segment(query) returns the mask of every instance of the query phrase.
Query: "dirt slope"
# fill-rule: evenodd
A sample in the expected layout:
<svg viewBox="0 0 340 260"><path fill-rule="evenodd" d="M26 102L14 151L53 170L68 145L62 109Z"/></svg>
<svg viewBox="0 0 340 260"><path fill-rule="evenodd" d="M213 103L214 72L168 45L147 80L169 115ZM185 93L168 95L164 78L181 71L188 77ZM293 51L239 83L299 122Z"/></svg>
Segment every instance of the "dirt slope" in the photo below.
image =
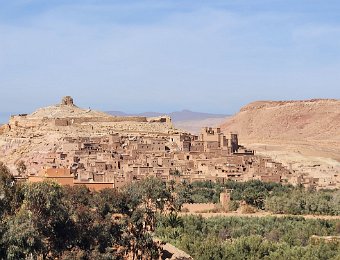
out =
<svg viewBox="0 0 340 260"><path fill-rule="evenodd" d="M329 172L329 169L334 169L335 173L339 171L340 151L340 100L324 99L314 99L316 100L294 101L260 101L251 103L242 108L238 113L224 122L221 127L224 132L235 132L239 134L239 140L250 148L256 149L260 153L270 156L288 165L293 165L293 168L310 172L309 168L313 168L316 173L325 172ZM325 162L325 158L330 161ZM315 167L314 165L322 165Z"/></svg>
<svg viewBox="0 0 340 260"><path fill-rule="evenodd" d="M262 101L252 103L242 108L239 113L228 120L221 126L224 131L237 131L241 139L264 140L274 140L301 141L301 139L308 141L320 140L323 141L340 141L340 100L309 100L305 101L286 101L282 102Z"/></svg>

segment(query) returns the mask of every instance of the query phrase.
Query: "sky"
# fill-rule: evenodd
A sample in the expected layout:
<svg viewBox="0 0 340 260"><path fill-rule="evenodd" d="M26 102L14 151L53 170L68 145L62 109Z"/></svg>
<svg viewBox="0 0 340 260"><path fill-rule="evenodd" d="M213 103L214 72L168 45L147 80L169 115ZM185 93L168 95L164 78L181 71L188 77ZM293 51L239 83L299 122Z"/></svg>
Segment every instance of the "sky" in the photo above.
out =
<svg viewBox="0 0 340 260"><path fill-rule="evenodd" d="M0 119L8 114L29 113L40 107L58 103L64 95L71 95L78 106L100 110L116 110L128 112L161 111L167 112L185 109L196 111L231 114L237 112L244 105L255 100L283 100L321 98L340 98L340 1L320 0L159 0L122 0L118 1L64 0L0 0Z"/></svg>

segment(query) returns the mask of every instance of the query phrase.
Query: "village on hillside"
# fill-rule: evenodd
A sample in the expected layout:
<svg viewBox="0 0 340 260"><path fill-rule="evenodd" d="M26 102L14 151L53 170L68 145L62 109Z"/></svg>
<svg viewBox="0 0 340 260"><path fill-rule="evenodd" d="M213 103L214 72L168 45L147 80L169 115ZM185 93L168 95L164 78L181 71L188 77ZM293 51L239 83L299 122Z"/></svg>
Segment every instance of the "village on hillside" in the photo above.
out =
<svg viewBox="0 0 340 260"><path fill-rule="evenodd" d="M1 127L0 134L0 154L4 161L17 169L16 179L22 181L37 182L49 179L53 180L63 185L85 185L91 189L96 190L113 187L118 188L128 183L140 180L149 176L154 176L165 181L173 180L177 182L184 181L190 182L202 180L217 182L224 182L228 180L240 181L259 180L266 182L289 183L295 185L302 185L315 188L340 188L340 176L335 175L324 178L315 178L294 171L268 157L257 155L255 151L247 149L238 143L238 134L232 133L223 133L220 128L203 127L199 136L174 128L169 117L163 116L155 118L137 117L123 117L113 116L100 112L78 108L71 97L67 96L58 105L40 109L30 115L24 114L12 116L8 124Z"/></svg>

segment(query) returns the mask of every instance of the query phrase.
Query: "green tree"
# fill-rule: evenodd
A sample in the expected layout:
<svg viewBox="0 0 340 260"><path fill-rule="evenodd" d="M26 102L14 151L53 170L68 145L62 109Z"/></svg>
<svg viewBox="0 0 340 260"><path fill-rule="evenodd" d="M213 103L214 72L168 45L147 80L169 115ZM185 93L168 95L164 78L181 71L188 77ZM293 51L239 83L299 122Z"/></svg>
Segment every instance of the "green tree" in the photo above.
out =
<svg viewBox="0 0 340 260"><path fill-rule="evenodd" d="M4 253L5 253L6 259L25 259L31 257L35 258L44 252L48 253L44 244L44 238L35 227L34 219L31 212L23 208L18 211L14 217L8 219L6 226L6 230L3 236L2 242L6 249Z"/></svg>
<svg viewBox="0 0 340 260"><path fill-rule="evenodd" d="M31 213L33 223L35 228L38 230L39 234L45 238L45 242L46 250L43 255L51 254L58 256L65 248L72 247L73 223L69 216L69 212L62 199L63 195L62 187L54 182L42 182L38 183L27 183L24 188L24 200L23 205L25 209Z"/></svg>
<svg viewBox="0 0 340 260"><path fill-rule="evenodd" d="M173 190L174 195L174 199L173 203L176 210L180 211L184 203L193 203L192 194L193 196L192 190L192 186L188 183L185 181L184 181L179 184L177 184Z"/></svg>
<svg viewBox="0 0 340 260"><path fill-rule="evenodd" d="M4 213L5 214L9 214L15 211L16 207L18 207L19 200L16 195L17 195L17 188L15 180L13 176L10 172L8 168L1 161L0 163L0 217L2 217Z"/></svg>
<svg viewBox="0 0 340 260"><path fill-rule="evenodd" d="M131 209L142 208L144 213L145 227L147 227L151 230L154 230L156 223L156 214L161 213L165 210L166 206L172 206L168 204L172 200L171 193L166 184L157 178L151 177L143 180L139 182L128 185L124 191L129 198L129 208Z"/></svg>

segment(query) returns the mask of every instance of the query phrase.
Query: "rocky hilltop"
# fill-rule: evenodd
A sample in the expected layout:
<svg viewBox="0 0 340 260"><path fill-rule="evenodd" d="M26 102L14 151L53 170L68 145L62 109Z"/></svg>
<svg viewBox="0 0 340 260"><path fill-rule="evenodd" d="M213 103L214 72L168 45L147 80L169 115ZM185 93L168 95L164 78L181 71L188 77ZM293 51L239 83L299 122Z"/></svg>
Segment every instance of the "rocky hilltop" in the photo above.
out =
<svg viewBox="0 0 340 260"><path fill-rule="evenodd" d="M89 109L83 109L76 106L73 101L73 97L67 96L62 99L62 100L60 104L58 104L42 108L40 108L31 114L26 116L26 118L31 119L35 119L50 118L54 119L59 118L81 118L83 117L88 118L92 117L93 118L97 117L108 118L111 116L103 112L96 111ZM21 115L21 116L25 116L26 115Z"/></svg>
<svg viewBox="0 0 340 260"><path fill-rule="evenodd" d="M238 113L226 121L221 125L221 129L225 132L235 132L239 134L239 138L241 142L254 149L277 159L282 162L304 171L309 171L317 169L316 173L324 172L339 167L340 155L340 100L330 99L312 99L314 100L292 101L260 101L251 103L242 108Z"/></svg>
<svg viewBox="0 0 340 260"><path fill-rule="evenodd" d="M160 134L168 134L177 131L173 126L171 122L171 118L166 116L154 117L154 118L126 116L113 116L103 112L80 108L76 106L70 96L66 96L62 100L60 104L40 108L31 114L23 114L12 116L7 124L0 126L0 155L1 161L5 162L11 169L15 169L15 164L21 159L26 161L41 154L55 152L57 147L63 144L65 138L80 137L84 136L89 137L98 137L112 133L117 133L121 132L135 136L147 134L152 136L156 136Z"/></svg>
<svg viewBox="0 0 340 260"><path fill-rule="evenodd" d="M329 141L340 141L340 100L320 99L299 101L260 101L249 104L242 108L239 113L228 120L221 126L224 131L237 131L241 139L252 140L273 140L298 141L304 140L312 142L316 140Z"/></svg>
<svg viewBox="0 0 340 260"><path fill-rule="evenodd" d="M63 98L61 103L56 105L40 108L31 114L22 114L11 116L9 122L1 127L1 133L10 135L17 134L20 132L26 132L30 130L59 131L72 132L72 127L76 127L76 131L77 133L82 130L96 130L100 131L102 127L113 130L123 130L155 132L167 132L173 128L170 117L164 116L150 118L139 116L113 116L106 113L89 109L83 109L76 106L73 102L72 97L67 96Z"/></svg>

